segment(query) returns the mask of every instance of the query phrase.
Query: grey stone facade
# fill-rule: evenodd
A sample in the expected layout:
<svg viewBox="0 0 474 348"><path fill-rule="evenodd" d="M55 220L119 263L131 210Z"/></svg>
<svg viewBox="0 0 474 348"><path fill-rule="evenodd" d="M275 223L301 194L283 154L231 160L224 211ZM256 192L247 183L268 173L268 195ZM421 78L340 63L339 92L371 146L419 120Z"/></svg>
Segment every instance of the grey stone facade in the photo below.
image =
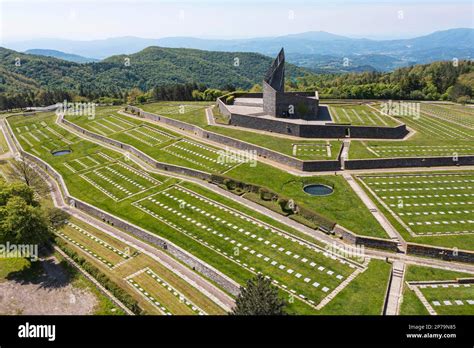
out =
<svg viewBox="0 0 474 348"><path fill-rule="evenodd" d="M308 95L308 93L287 93L284 91L285 73L285 59L283 47L280 52L273 62L266 75L262 83L263 89L263 112L268 115L279 118L287 118L311 120L316 120L318 116L319 99L316 93Z"/></svg>

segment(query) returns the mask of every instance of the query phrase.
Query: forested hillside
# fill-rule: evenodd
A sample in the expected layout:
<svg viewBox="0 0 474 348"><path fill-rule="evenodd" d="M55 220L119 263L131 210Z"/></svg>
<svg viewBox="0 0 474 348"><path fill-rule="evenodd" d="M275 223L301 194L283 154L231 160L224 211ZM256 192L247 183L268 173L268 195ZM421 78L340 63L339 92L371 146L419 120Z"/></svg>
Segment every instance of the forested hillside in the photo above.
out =
<svg viewBox="0 0 474 348"><path fill-rule="evenodd" d="M390 73L370 72L343 74L333 74L327 75L316 74L298 79L298 83L290 87L297 89L311 90L318 89L322 98L353 98L398 99L433 100L451 100L455 101L460 98L464 98L460 101L471 99L474 88L474 63L470 61L460 61L455 64L451 61L437 62L429 64L400 68Z"/></svg>
<svg viewBox="0 0 474 348"><path fill-rule="evenodd" d="M147 91L153 87L179 83L199 83L215 88L224 88L229 85L238 88L249 88L255 83L260 81L271 63L271 58L255 53L212 52L190 49L184 49L149 47L135 54L111 57L101 62L85 64L79 64L49 57L25 54L6 49L0 47L0 69L2 69L0 84L0 91L10 95L20 92L35 90L36 87L29 88L22 83L21 79L29 79L31 83L43 89L58 89L70 91L84 96L117 95L134 87ZM308 72L304 69L289 65L287 71L289 76L302 76ZM18 81L5 78L4 72L18 75Z"/></svg>

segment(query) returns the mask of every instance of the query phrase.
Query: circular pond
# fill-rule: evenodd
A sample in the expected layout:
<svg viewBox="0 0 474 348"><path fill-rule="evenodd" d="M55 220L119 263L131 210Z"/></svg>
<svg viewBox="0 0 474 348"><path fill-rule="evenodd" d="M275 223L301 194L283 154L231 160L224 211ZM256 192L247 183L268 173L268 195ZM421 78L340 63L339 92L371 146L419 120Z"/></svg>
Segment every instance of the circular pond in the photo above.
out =
<svg viewBox="0 0 474 348"><path fill-rule="evenodd" d="M62 150L54 151L53 150L52 155L56 156L60 156L64 155L69 154L73 151L69 150L65 149L67 150Z"/></svg>
<svg viewBox="0 0 474 348"><path fill-rule="evenodd" d="M329 186L321 184L309 184L311 185L307 185L303 188L304 192L314 196L324 196L332 194L334 190Z"/></svg>

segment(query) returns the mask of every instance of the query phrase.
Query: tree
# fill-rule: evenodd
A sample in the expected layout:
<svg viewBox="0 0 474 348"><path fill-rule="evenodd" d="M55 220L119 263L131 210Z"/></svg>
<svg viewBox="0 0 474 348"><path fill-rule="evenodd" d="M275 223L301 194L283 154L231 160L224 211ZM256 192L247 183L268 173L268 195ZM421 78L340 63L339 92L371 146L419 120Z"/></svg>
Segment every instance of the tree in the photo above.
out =
<svg viewBox="0 0 474 348"><path fill-rule="evenodd" d="M46 183L32 167L28 164L24 158L20 157L13 161L11 161L11 165L7 173L6 173L9 178L13 180L19 180L31 188L38 194L41 196L44 196L49 193L51 189Z"/></svg>
<svg viewBox="0 0 474 348"><path fill-rule="evenodd" d="M144 94L139 88L134 88L130 90L128 94L128 98L127 102L129 103L133 103L137 101L138 98Z"/></svg>
<svg viewBox="0 0 474 348"><path fill-rule="evenodd" d="M50 226L55 229L58 229L65 225L70 216L67 212L61 209L54 207L46 209L46 216L48 220Z"/></svg>
<svg viewBox="0 0 474 348"><path fill-rule="evenodd" d="M50 235L47 220L39 206L35 206L29 205L21 196L11 196L4 206L0 206L0 242L4 243L8 242L16 244L41 244L47 241Z"/></svg>
<svg viewBox="0 0 474 348"><path fill-rule="evenodd" d="M456 82L454 85L448 88L448 93L449 97L452 101L456 101L459 97L467 96L470 97L472 93L472 91L470 87L465 85L461 83Z"/></svg>
<svg viewBox="0 0 474 348"><path fill-rule="evenodd" d="M269 278L265 278L262 274L258 274L255 278L248 280L248 281L245 287L241 287L240 293L236 300L236 305L230 314L233 315L285 315L284 309L286 302L282 299L278 297L278 289L271 285L271 281Z"/></svg>
<svg viewBox="0 0 474 348"><path fill-rule="evenodd" d="M464 105L468 103L471 99L470 97L466 95L467 96L462 96L457 98L456 102L461 104Z"/></svg>

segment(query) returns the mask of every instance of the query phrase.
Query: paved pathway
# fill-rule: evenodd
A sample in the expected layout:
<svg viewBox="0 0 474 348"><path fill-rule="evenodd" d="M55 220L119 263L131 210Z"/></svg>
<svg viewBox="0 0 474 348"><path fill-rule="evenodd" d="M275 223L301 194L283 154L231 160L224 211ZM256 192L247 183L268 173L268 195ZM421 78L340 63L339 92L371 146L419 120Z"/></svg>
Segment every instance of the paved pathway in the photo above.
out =
<svg viewBox="0 0 474 348"><path fill-rule="evenodd" d="M344 170L345 168L345 161L349 159L349 152L351 141L347 139L345 140L344 140L342 145L343 147L341 154L340 161L341 159L341 169Z"/></svg>
<svg viewBox="0 0 474 348"><path fill-rule="evenodd" d="M5 118L1 118L0 121L0 132L2 132L5 139L6 139L6 143L8 148L8 151L1 155L0 156L0 160L9 158L13 157L14 153L16 152L16 148L13 143L8 133Z"/></svg>

